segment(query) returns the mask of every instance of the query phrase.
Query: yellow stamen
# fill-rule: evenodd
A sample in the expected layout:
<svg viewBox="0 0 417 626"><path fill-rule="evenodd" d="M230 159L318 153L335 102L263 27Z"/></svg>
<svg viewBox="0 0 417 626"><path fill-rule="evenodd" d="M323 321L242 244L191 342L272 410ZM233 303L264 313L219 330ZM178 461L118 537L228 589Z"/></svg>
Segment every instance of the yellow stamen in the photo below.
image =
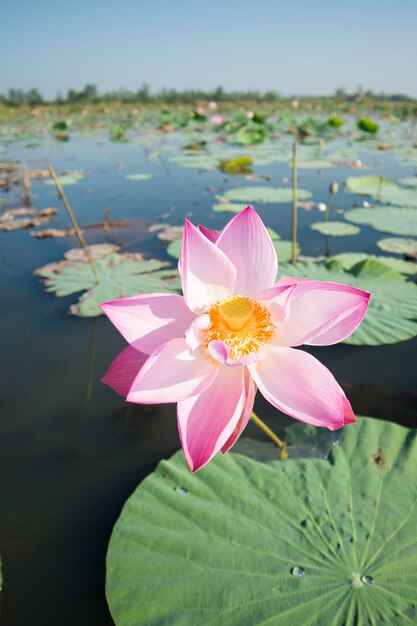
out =
<svg viewBox="0 0 417 626"><path fill-rule="evenodd" d="M218 311L221 317L226 323L230 330L234 331L238 331L242 329L251 316L253 310L253 306L247 298L237 296L218 305Z"/></svg>
<svg viewBox="0 0 417 626"><path fill-rule="evenodd" d="M210 327L202 331L203 346L207 351L209 343L214 340L223 341L229 347L231 359L238 359L248 354L258 352L271 338L275 331L270 312L261 303L242 296L235 296L216 303L208 311L210 318Z"/></svg>

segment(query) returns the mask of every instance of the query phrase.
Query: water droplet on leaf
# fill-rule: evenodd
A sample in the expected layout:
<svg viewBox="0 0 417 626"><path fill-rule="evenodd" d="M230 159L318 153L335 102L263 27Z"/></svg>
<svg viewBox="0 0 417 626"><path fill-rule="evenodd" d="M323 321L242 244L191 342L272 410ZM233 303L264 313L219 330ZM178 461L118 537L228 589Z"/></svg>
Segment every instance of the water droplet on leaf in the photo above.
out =
<svg viewBox="0 0 417 626"><path fill-rule="evenodd" d="M188 496L189 495L189 491L186 489L179 487L175 487L174 490L177 494L184 496Z"/></svg>
<svg viewBox="0 0 417 626"><path fill-rule="evenodd" d="M305 569L303 567L295 566L291 568L290 573L294 576L304 576L306 573Z"/></svg>
<svg viewBox="0 0 417 626"><path fill-rule="evenodd" d="M362 575L361 578L362 583L366 585L370 585L374 584L374 580L372 577L364 575Z"/></svg>

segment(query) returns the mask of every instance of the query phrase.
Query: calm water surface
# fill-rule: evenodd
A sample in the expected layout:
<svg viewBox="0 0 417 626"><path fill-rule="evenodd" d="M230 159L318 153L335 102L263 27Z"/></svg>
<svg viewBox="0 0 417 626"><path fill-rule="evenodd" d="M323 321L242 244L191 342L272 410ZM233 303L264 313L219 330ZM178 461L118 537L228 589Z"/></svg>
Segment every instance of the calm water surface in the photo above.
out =
<svg viewBox="0 0 417 626"><path fill-rule="evenodd" d="M99 381L125 342L105 318L84 319L68 316L68 307L77 297L60 298L44 293L41 283L32 275L35 268L60 259L65 250L78 245L75 239L36 240L23 231L0 233L0 331L2 351L2 373L0 380L1 422L0 532L4 582L1 610L3 626L105 626L113 624L104 597L105 555L111 530L127 497L160 460L171 455L179 446L174 405L146 406L129 405ZM166 244L147 231L150 224L161 221L181 225L185 215L211 228L221 228L231 215L212 213L215 193L210 187L228 188L248 183L238 176L232 178L221 173L181 169L165 158L160 162L148 158L150 151L138 143L120 144L109 142L106 137L77 137L66 143L51 143L47 152L58 173L75 169L85 170L85 180L65 190L82 225L102 221L105 209L110 206L112 218L130 218L132 227L118 231L125 250L139 250L157 258L166 258ZM310 350L333 372L350 397L355 411L417 427L417 392L415 377L417 339L390 346L372 347L339 346ZM340 183L353 172L345 167L325 171L300 170L298 186L313 191L315 201L326 201L329 182L336 180ZM352 251L380 252L375 243L382 235L364 225L359 236L330 239L331 252ZM309 224L322 218L318 212L299 210L299 238L305 255L324 254L324 237L309 229ZM60 212L50 225L57 228L67 226L69 221L54 189L40 180L33 183L33 202L37 209L55 205ZM255 206L266 223L285 237L290 237L290 206L285 204ZM16 141L8 146L1 158L25 160L31 168L45 167L45 147L28 147ZM415 174L411 168L401 168L385 154L361 155L376 167L363 173L383 173L394 178ZM257 410L279 434L290 421L260 399ZM281 163L255 170L273 177L270 184L279 186L291 172L286 164ZM348 209L357 198L340 191L335 200L334 209ZM140 183L124 179L126 173L149 172L155 178ZM106 241L102 229L86 230L89 243ZM13 193L0 195L4 202L13 202ZM248 434L261 437L250 424Z"/></svg>

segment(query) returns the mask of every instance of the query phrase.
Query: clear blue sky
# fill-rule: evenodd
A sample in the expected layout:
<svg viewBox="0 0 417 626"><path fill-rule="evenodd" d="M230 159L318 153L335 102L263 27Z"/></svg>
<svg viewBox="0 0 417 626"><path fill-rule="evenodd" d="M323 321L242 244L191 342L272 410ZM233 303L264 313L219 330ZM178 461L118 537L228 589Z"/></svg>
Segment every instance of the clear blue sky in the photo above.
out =
<svg viewBox="0 0 417 626"><path fill-rule="evenodd" d="M221 84L225 89L272 89L284 94L331 94L340 85L353 92L358 85L378 91L405 93L417 97L417 0L352 0L343 3L338 0L199 0L0 0L0 94L10 87L38 87L46 97L54 97L58 91L65 93L69 87L78 89L88 82L96 83L101 92L121 87L136 89L146 81L154 91L163 87L186 88L213 88Z"/></svg>

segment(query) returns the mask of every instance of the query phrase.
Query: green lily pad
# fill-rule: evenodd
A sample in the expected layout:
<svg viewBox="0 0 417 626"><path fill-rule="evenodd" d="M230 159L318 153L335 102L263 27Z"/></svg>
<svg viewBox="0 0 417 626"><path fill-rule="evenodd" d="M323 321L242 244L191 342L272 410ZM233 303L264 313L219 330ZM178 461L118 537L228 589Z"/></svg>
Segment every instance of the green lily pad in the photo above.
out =
<svg viewBox="0 0 417 626"><path fill-rule="evenodd" d="M417 449L415 432L398 425L369 418L361 418L358 424L347 427L341 444L332 448L330 460L309 459L262 463L237 453L219 455L195 475L190 472L181 451L162 463L143 481L126 503L112 533L107 556L106 597L116 626L193 626L200 624L214 626L261 625L357 626L389 624L393 626L417 623L415 588L417 581Z"/></svg>
<svg viewBox="0 0 417 626"><path fill-rule="evenodd" d="M404 185L409 186L417 187L417 176L413 177L408 177L402 178L398 181Z"/></svg>
<svg viewBox="0 0 417 626"><path fill-rule="evenodd" d="M64 174L59 176L59 181L63 186L67 186L77 184L84 179L84 173L80 171L76 171ZM56 186L52 178L48 178L48 179L44 181L44 184L48 186Z"/></svg>
<svg viewBox="0 0 417 626"><path fill-rule="evenodd" d="M349 221L358 224L368 225L379 231L400 235L417 235L417 211L411 208L383 207L377 207L368 208L358 208L352 209L344 213L344 218Z"/></svg>
<svg viewBox="0 0 417 626"><path fill-rule="evenodd" d="M417 239L407 238L385 238L377 242L377 246L383 250L399 254L403 254L413 258L417 258Z"/></svg>
<svg viewBox="0 0 417 626"><path fill-rule="evenodd" d="M413 275L417 273L417 264L394 257L381 255L382 256L371 255L360 252L348 252L338 254L331 257L331 260L335 260L342 263L344 269L349 270L358 263L367 259L373 259L381 262L398 272L407 275Z"/></svg>
<svg viewBox="0 0 417 626"><path fill-rule="evenodd" d="M417 190L411 187L401 187L391 180L382 176L372 175L370 176L348 177L345 182L345 191L361 195L371 196L382 203L391 204L406 207L417 207Z"/></svg>
<svg viewBox="0 0 417 626"><path fill-rule="evenodd" d="M323 221L311 224L311 229L319 232L324 235L329 236L340 236L355 235L360 232L360 228L344 222L336 221Z"/></svg>
<svg viewBox="0 0 417 626"><path fill-rule="evenodd" d="M134 173L136 174L131 174L125 175L125 179L133 181L143 181L152 179L154 177L150 174L146 173Z"/></svg>
<svg viewBox="0 0 417 626"><path fill-rule="evenodd" d="M289 262L292 257L292 241L284 239L275 231L271 228L267 226L267 230L270 235L280 263ZM298 243L296 243L296 256L300 255L301 249Z"/></svg>
<svg viewBox="0 0 417 626"><path fill-rule="evenodd" d="M177 239L173 241L168 245L167 249L167 253L174 258L179 259L181 255L182 247L182 237L181 239Z"/></svg>
<svg viewBox="0 0 417 626"><path fill-rule="evenodd" d="M359 129L364 131L368 133L374 134L378 132L379 126L377 123L372 120L368 118L362 118L358 121L357 125Z"/></svg>
<svg viewBox="0 0 417 626"><path fill-rule="evenodd" d="M212 206L213 211L218 212L225 212L238 213L245 209L247 205L247 204L240 203L242 204L234 203L221 203L221 202L216 204Z"/></svg>
<svg viewBox="0 0 417 626"><path fill-rule="evenodd" d="M302 160L297 162L298 169L323 169L334 168L338 165L328 160L323 159L313 159L309 160Z"/></svg>
<svg viewBox="0 0 417 626"><path fill-rule="evenodd" d="M241 145L248 146L260 143L264 141L265 137L265 133L262 128L258 129L247 129L243 128L231 136L231 141Z"/></svg>
<svg viewBox="0 0 417 626"><path fill-rule="evenodd" d="M224 193L224 197L231 201L262 203L279 203L292 202L292 188L256 187L247 186L249 187L241 187L230 189ZM306 200L312 198L312 192L302 189L297 189L297 200Z"/></svg>
<svg viewBox="0 0 417 626"><path fill-rule="evenodd" d="M325 263L311 262L299 262L295 265L289 264L281 264L279 270L280 277L287 275L347 284L371 292L371 298L367 314L359 327L345 342L352 345L374 345L391 344L410 339L417 336L417 286L411 282L407 282L401 274L380 261L372 259L367 259L356 264L347 271L340 261L330 261Z"/></svg>
<svg viewBox="0 0 417 626"><path fill-rule="evenodd" d="M210 170L217 168L218 164L217 160L211 156L201 155L197 153L195 156L174 156L169 158L169 161L174 162L178 167L191 169Z"/></svg>
<svg viewBox="0 0 417 626"><path fill-rule="evenodd" d="M97 283L94 274L81 249L67 251L64 260L41 267L34 274L44 279L46 291L55 293L59 298L83 291L78 303L70 307L71 314L83 317L94 317L102 313L98 306L103 302L140 293L181 290L177 271L172 269L160 269L167 267L168 263L154 259L147 260L139 253L127 253L121 254L115 251L105 255L96 257L95 265L101 281ZM94 251L95 246L91 246L90 250Z"/></svg>

